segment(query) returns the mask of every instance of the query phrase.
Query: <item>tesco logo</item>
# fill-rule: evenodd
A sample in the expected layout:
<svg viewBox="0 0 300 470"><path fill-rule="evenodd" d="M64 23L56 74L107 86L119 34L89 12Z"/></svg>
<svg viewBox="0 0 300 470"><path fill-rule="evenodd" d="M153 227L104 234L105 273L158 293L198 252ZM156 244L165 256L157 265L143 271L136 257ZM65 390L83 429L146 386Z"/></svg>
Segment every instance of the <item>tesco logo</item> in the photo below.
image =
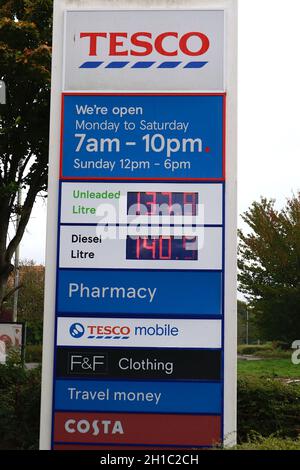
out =
<svg viewBox="0 0 300 470"><path fill-rule="evenodd" d="M113 32L109 33L103 32L80 32L80 38L88 38L89 48L89 56L98 56L98 38L104 38L108 42L109 56L128 56L129 54L133 56L149 56L154 50L158 53L164 56L178 56L178 49L184 54L190 56L199 56L205 54L208 50L210 45L209 38L204 34L200 32L189 32L181 36L176 32L164 32L155 37L149 32L138 32L133 34L129 37L128 33L124 32ZM175 38L177 47L172 50L166 48L165 43L168 38ZM192 38L196 38L199 42L199 46L197 50L192 50L188 43Z"/></svg>
<svg viewBox="0 0 300 470"><path fill-rule="evenodd" d="M113 339L118 339L121 337L127 337L130 333L130 328L126 326L114 326L106 325L108 326L95 325L91 325L87 327L89 333L89 337L100 336L112 336L116 337Z"/></svg>
<svg viewBox="0 0 300 470"><path fill-rule="evenodd" d="M126 326L96 325L89 325L85 328L81 323L73 323L68 330L70 334L73 338L78 339L82 337L86 334L88 339L101 339L108 340L106 339L120 340L120 339L124 340L128 339L131 331L130 327Z"/></svg>
<svg viewBox="0 0 300 470"><path fill-rule="evenodd" d="M80 68L96 68L102 65L106 68L123 68L129 64L133 68L148 68L154 65L160 68L174 68L182 64L182 61L166 61L164 60L180 56L184 56L188 59L201 57L210 49L210 41L207 35L198 31L192 31L181 34L175 31L169 31L154 35L150 32L144 31L140 31L132 34L125 32L80 32L80 38L86 45L87 54L92 58L110 57L111 58L146 58L154 53L165 62L147 61L139 61L132 64L128 61L113 61L109 62L89 61L81 65ZM203 68L208 62L196 61L190 61L182 66L185 68Z"/></svg>

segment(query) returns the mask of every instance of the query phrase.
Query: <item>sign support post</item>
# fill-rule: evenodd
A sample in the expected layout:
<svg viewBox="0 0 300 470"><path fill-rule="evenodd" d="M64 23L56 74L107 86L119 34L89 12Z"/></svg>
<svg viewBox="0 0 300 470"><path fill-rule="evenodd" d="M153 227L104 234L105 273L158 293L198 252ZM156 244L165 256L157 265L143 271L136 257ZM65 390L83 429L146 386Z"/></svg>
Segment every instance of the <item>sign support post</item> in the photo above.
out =
<svg viewBox="0 0 300 470"><path fill-rule="evenodd" d="M85 449L197 448L210 447L216 444L234 445L236 441L236 248L237 4L236 0L140 1L117 1L113 3L103 0L54 0L54 13L47 246L40 449Z"/></svg>

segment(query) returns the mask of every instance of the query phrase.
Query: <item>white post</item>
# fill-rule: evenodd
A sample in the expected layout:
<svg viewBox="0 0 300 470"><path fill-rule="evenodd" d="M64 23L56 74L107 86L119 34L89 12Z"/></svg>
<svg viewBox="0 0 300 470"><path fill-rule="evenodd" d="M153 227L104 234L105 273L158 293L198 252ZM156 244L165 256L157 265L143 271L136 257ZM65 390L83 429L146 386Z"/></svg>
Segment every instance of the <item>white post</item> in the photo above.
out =
<svg viewBox="0 0 300 470"><path fill-rule="evenodd" d="M6 104L6 87L5 82L1 80L0 83L0 104Z"/></svg>

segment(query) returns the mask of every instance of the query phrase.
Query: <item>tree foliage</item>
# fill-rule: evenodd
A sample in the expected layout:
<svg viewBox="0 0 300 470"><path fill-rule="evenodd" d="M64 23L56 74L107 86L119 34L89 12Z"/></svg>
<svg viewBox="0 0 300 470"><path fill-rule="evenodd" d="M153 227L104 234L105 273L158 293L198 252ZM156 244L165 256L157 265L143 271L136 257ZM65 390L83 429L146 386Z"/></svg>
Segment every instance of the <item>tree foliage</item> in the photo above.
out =
<svg viewBox="0 0 300 470"><path fill-rule="evenodd" d="M240 241L239 252L239 278L240 290L245 294L254 313L257 324L264 339L269 340L279 340L291 342L299 337L300 333L300 193L288 200L285 207L281 210L275 210L275 201L263 198L258 202L254 202L248 210L243 215L243 219L251 229L250 233L239 232Z"/></svg>
<svg viewBox="0 0 300 470"><path fill-rule="evenodd" d="M6 105L0 105L0 264L0 307L4 295L4 291L9 274L13 270L12 257L23 236L37 194L46 189L47 178L49 109L50 89L51 55L52 0L0 0L0 79L6 83L7 96ZM8 243L8 230L10 222L17 213L21 217L16 235ZM20 207L17 202L17 193L19 188L23 189L24 201Z"/></svg>
<svg viewBox="0 0 300 470"><path fill-rule="evenodd" d="M24 260L20 265L20 283L21 287L18 292L18 321L26 322L27 330L26 334L27 344L42 344L43 313L44 307L44 278L45 270L44 266L37 265L31 260ZM13 297L10 297L8 302L4 304L6 308L12 311L13 307ZM13 278L11 277L8 282L8 286L13 285Z"/></svg>

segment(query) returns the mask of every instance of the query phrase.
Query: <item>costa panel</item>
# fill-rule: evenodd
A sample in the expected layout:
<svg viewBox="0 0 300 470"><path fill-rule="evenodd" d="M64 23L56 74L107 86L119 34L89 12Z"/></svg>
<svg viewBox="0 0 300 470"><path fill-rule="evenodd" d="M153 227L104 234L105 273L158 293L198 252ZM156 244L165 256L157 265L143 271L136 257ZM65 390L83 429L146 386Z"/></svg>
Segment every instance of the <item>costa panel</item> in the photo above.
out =
<svg viewBox="0 0 300 470"><path fill-rule="evenodd" d="M210 446L219 442L221 438L221 421L220 416L196 415L151 414L102 413L72 412L56 412L55 416L54 429L54 443L64 443L121 444L136 444L186 446L197 447Z"/></svg>

